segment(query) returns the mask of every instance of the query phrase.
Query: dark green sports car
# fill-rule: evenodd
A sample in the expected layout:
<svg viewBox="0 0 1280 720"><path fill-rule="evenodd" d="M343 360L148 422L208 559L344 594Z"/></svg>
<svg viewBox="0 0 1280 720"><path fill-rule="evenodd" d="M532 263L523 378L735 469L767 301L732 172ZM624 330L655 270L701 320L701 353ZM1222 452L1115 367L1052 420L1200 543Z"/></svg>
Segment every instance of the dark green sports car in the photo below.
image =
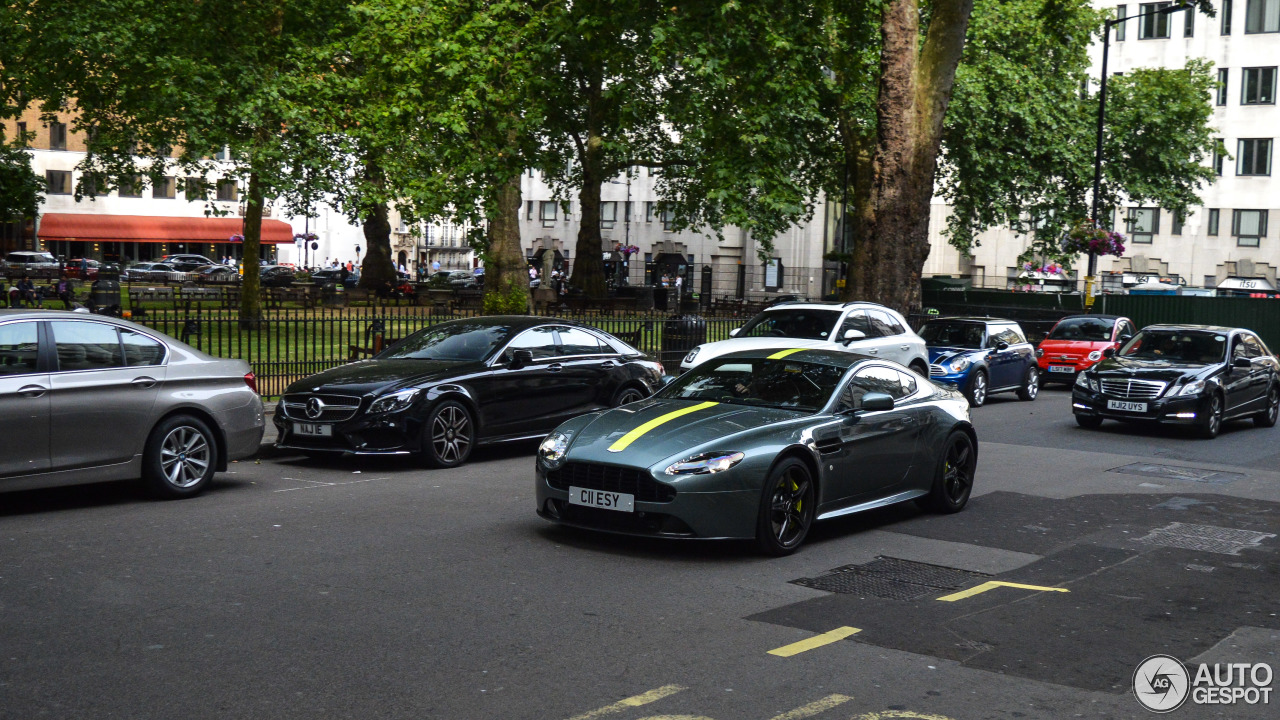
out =
<svg viewBox="0 0 1280 720"><path fill-rule="evenodd" d="M559 426L542 442L537 455L537 512L546 519L567 525L627 534L683 538L752 538L767 554L786 555L802 544L813 522L914 499L940 512L958 512L968 502L977 461L977 440L963 395L930 382L897 363L839 350L771 349L729 353L697 366L650 398L609 410L582 415Z"/></svg>

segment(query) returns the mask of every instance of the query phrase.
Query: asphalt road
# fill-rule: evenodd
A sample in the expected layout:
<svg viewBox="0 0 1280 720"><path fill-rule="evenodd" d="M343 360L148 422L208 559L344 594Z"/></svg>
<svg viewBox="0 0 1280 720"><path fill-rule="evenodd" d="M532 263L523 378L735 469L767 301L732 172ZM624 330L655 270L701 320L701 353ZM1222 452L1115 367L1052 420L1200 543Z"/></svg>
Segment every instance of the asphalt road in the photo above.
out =
<svg viewBox="0 0 1280 720"><path fill-rule="evenodd" d="M982 445L976 494L966 512L943 518L902 506L821 525L800 553L780 560L757 557L746 544L640 541L557 528L533 515L532 444L486 450L456 471L425 471L401 459L314 462L266 451L262 460L237 463L204 497L182 502L150 502L125 483L0 495L0 718L454 718L792 720L798 719L1147 717L1129 690L1134 669L1144 657L1164 652L1186 661L1265 662L1280 668L1277 543L1280 528L1279 431L1232 425L1215 441L1111 425L1094 432L1075 427L1065 392L1054 390L1030 404L998 397L974 414ZM1183 707L1171 717L1274 718L1274 707ZM1190 526L1242 531L1205 537L1178 535Z"/></svg>

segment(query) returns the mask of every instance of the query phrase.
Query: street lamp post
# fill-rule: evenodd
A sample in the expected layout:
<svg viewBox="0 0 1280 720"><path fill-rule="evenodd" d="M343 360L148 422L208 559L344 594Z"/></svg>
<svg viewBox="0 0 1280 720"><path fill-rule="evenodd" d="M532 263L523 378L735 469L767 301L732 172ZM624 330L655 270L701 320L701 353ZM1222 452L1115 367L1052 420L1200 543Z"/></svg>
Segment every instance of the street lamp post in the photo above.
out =
<svg viewBox="0 0 1280 720"><path fill-rule="evenodd" d="M1138 14L1122 18L1104 20L1103 49L1100 78L1100 96L1097 120L1095 163L1093 180L1091 213L1095 227L1102 227L1099 216L1100 204L1100 193L1103 153L1104 124L1107 93L1109 42L1112 27L1135 19L1149 17L1155 15L1166 15L1179 11L1194 12L1194 5L1188 4L1166 6L1152 12ZM1090 251L1088 255L1088 268L1086 277L1085 298L1086 306L1091 307L1097 266L1097 253Z"/></svg>

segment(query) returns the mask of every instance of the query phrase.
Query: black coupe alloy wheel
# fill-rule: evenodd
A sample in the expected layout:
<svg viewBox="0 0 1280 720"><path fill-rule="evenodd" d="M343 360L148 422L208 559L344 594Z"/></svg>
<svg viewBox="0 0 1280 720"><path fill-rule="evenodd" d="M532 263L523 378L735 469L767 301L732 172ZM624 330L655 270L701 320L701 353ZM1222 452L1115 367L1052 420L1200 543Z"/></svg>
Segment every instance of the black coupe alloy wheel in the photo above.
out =
<svg viewBox="0 0 1280 720"><path fill-rule="evenodd" d="M954 432L948 439L941 457L933 488L928 498L928 504L933 510L944 513L952 513L960 511L968 502L972 489L976 467L976 453L972 440L964 432Z"/></svg>
<svg viewBox="0 0 1280 720"><path fill-rule="evenodd" d="M808 468L800 461L793 457L781 462L770 475L765 487L757 530L757 544L764 553L776 556L790 554L803 542L812 524L816 508L814 485Z"/></svg>
<svg viewBox="0 0 1280 720"><path fill-rule="evenodd" d="M614 407L625 405L645 399L646 395L635 387L626 387L621 390L615 399Z"/></svg>
<svg viewBox="0 0 1280 720"><path fill-rule="evenodd" d="M1256 426L1265 428L1275 426L1280 415L1280 387L1273 385L1269 390L1267 396L1267 408L1253 417Z"/></svg>
<svg viewBox="0 0 1280 720"><path fill-rule="evenodd" d="M431 414L426 424L423 452L427 464L433 467L444 468L456 467L467 461L474 443L474 431L470 412L461 403L447 401L440 404Z"/></svg>
<svg viewBox="0 0 1280 720"><path fill-rule="evenodd" d="M1199 429L1200 436L1207 439L1212 439L1217 437L1221 429L1223 410L1223 402L1221 396L1215 393L1210 396L1206 413L1203 421Z"/></svg>

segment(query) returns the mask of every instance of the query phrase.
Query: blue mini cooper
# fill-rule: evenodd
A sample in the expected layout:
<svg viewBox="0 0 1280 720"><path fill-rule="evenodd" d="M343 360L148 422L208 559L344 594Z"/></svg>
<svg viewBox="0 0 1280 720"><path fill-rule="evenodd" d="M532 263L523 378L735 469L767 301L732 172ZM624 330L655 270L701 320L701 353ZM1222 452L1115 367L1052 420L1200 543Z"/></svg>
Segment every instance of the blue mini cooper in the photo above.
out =
<svg viewBox="0 0 1280 720"><path fill-rule="evenodd" d="M1039 370L1034 349L1017 323L1009 320L989 318L942 318L928 321L918 332L927 344L930 365L930 380L954 384L963 392L973 407L982 406L990 394L1014 390L1021 400L1035 400L1039 389Z"/></svg>

